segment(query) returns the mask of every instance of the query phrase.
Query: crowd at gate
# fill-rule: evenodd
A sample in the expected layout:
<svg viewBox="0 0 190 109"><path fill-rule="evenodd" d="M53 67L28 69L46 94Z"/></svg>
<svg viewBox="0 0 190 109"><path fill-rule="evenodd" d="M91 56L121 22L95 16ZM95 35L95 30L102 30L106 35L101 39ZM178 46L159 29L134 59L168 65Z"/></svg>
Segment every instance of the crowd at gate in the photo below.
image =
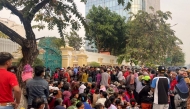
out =
<svg viewBox="0 0 190 109"><path fill-rule="evenodd" d="M168 68L161 66L155 69L146 67L141 68L137 68L130 66L105 66L103 65L99 67L84 66L61 68L56 68L54 72L49 69L42 66L38 66L32 67L28 63L24 67L21 75L23 83L23 93L28 102L28 109L190 109L189 102L190 102L189 93L190 80L189 78L190 70L184 67L172 67ZM16 108L20 104L21 92L20 85L16 77L17 67L11 65L13 56L9 53L5 52L0 52L0 109L12 109Z"/></svg>

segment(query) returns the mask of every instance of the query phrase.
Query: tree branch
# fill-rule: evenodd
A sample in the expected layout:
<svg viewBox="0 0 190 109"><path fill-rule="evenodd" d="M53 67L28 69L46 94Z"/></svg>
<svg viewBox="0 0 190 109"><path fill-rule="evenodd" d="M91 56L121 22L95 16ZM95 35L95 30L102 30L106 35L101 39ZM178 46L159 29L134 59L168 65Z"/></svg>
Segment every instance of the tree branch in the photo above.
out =
<svg viewBox="0 0 190 109"><path fill-rule="evenodd" d="M17 43L21 46L24 46L24 42L25 38L24 38L14 31L2 23L0 21L0 31L9 37L12 41Z"/></svg>
<svg viewBox="0 0 190 109"><path fill-rule="evenodd" d="M38 4L33 8L29 14L28 19L30 19L31 22L37 12L48 3L51 1L49 0L44 0Z"/></svg>
<svg viewBox="0 0 190 109"><path fill-rule="evenodd" d="M12 11L12 13L19 17L20 20L23 21L23 14L19 11L16 9L17 8L12 5L6 0L0 0L0 3L2 3L2 5Z"/></svg>

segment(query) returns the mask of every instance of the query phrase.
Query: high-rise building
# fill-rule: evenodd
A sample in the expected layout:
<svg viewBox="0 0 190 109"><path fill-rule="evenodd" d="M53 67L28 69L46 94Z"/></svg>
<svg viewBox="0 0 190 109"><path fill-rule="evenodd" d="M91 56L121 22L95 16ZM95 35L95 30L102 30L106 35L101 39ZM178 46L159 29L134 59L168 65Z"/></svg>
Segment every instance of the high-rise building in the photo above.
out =
<svg viewBox="0 0 190 109"><path fill-rule="evenodd" d="M128 11L123 9L126 7L121 5L118 5L118 1L116 0L87 0L87 2L85 6L85 15L87 15L88 14L90 9L91 9L93 5L97 7L100 6L104 7L108 7L109 10L110 8L110 10L115 12L122 16L125 16L127 20L130 16L131 15L127 13L132 12L136 14L139 10L143 10L149 12L149 13L152 12L149 8L151 6L153 7L155 11L160 10L160 0L133 0L133 2L131 2L131 9ZM88 46L88 41L86 41L85 48L88 51L96 52L96 51L95 47ZM130 0L125 0L125 3L128 3L129 1Z"/></svg>

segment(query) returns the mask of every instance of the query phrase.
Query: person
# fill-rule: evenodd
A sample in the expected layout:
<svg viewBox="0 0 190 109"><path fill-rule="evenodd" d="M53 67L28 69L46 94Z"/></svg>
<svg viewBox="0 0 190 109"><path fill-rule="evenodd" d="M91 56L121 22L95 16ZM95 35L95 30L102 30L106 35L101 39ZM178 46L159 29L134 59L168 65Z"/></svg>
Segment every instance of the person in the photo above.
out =
<svg viewBox="0 0 190 109"><path fill-rule="evenodd" d="M66 108L62 106L62 102L63 102L61 98L59 98L55 100L54 106L55 108L53 109L66 109Z"/></svg>
<svg viewBox="0 0 190 109"><path fill-rule="evenodd" d="M82 102L78 102L76 105L77 109L87 109L89 108L85 108L84 104Z"/></svg>
<svg viewBox="0 0 190 109"><path fill-rule="evenodd" d="M79 99L84 105L84 109L92 109L89 103L87 103L87 95L84 93L83 93L79 95ZM77 105L75 106L78 108L79 108ZM78 104L78 103L77 102L77 104Z"/></svg>
<svg viewBox="0 0 190 109"><path fill-rule="evenodd" d="M177 82L178 82L175 87L174 91L175 97L174 96L175 107L176 109L180 108L184 109L182 108L186 108L186 104L189 93L189 90L187 85L182 75L178 75L177 78Z"/></svg>
<svg viewBox="0 0 190 109"><path fill-rule="evenodd" d="M97 101L96 104L102 103L100 104L104 105L107 97L107 93L103 91L100 95L100 97Z"/></svg>
<svg viewBox="0 0 190 109"><path fill-rule="evenodd" d="M85 70L85 71L82 75L82 82L86 83L87 81L88 83L88 77L89 75L87 70Z"/></svg>
<svg viewBox="0 0 190 109"><path fill-rule="evenodd" d="M151 80L150 76L144 76L142 79L142 83L143 87L139 93L140 102L141 106L142 109L152 109L153 95L149 93L151 88L150 87L150 80Z"/></svg>
<svg viewBox="0 0 190 109"><path fill-rule="evenodd" d="M125 109L138 109L140 108L136 106L136 100L135 99L131 99L130 102L130 106L129 106ZM144 109L150 109L148 108L141 108ZM159 109L159 108L158 107L158 109Z"/></svg>
<svg viewBox="0 0 190 109"><path fill-rule="evenodd" d="M35 69L35 74L34 78L28 81L27 81L26 85L26 89L28 97L28 109L30 109L32 104L32 100L36 98L37 97L42 97L44 99L45 103L45 109L48 109L47 99L49 96L49 87L48 82L44 79L43 78L45 74L44 69L44 67L38 66L36 66Z"/></svg>
<svg viewBox="0 0 190 109"><path fill-rule="evenodd" d="M104 105L106 105L104 106L108 109L117 109L115 105L114 106L115 102L114 104L116 97L113 95L109 97L110 98L106 100Z"/></svg>
<svg viewBox="0 0 190 109"><path fill-rule="evenodd" d="M42 98L36 97L38 98L33 99L32 104L32 108L30 109L44 109L45 105L44 99Z"/></svg>
<svg viewBox="0 0 190 109"><path fill-rule="evenodd" d="M84 93L84 89L86 89L86 87L83 82L79 88L79 94Z"/></svg>
<svg viewBox="0 0 190 109"><path fill-rule="evenodd" d="M105 72L101 73L101 80L100 85L103 85L107 87L110 85L108 83L110 76L107 72L107 69L102 70Z"/></svg>
<svg viewBox="0 0 190 109"><path fill-rule="evenodd" d="M174 71L170 71L170 78L171 78L170 82L171 80L170 85L170 107L171 109L175 109L174 96L174 89L177 83L176 77L177 75L178 74Z"/></svg>
<svg viewBox="0 0 190 109"><path fill-rule="evenodd" d="M0 109L10 109L17 108L20 102L21 95L21 91L15 74L6 70L10 67L11 67L12 63L13 56L9 53L5 52L0 52L0 82L1 83L0 86ZM13 90L13 94L12 92ZM13 97L14 95L14 99Z"/></svg>
<svg viewBox="0 0 190 109"><path fill-rule="evenodd" d="M70 105L71 107L71 100L70 102L71 92L69 90L69 86L68 85L64 85L63 87L64 91L63 94L62 94L64 99L63 100L63 104L67 106L66 107L67 109Z"/></svg>
<svg viewBox="0 0 190 109"><path fill-rule="evenodd" d="M168 109L169 107L168 100L169 96L168 96L170 85L169 79L164 75L166 71L166 68L163 66L159 66L158 69L159 76L154 78L152 81L151 88L151 92L155 93L154 94L154 100L153 109Z"/></svg>
<svg viewBox="0 0 190 109"><path fill-rule="evenodd" d="M99 104L95 105L94 109L104 109L104 106L102 104Z"/></svg>
<svg viewBox="0 0 190 109"><path fill-rule="evenodd" d="M17 67L16 66L12 66L8 68L7 71L11 72L16 74L17 72Z"/></svg>

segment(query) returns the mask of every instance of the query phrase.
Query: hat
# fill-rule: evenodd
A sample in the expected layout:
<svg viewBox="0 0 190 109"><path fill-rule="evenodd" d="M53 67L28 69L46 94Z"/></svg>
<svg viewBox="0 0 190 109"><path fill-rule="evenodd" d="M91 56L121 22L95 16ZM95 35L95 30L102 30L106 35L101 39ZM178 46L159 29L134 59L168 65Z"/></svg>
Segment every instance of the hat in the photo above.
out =
<svg viewBox="0 0 190 109"><path fill-rule="evenodd" d="M144 76L143 75L142 80L149 81L150 80L150 76Z"/></svg>
<svg viewBox="0 0 190 109"><path fill-rule="evenodd" d="M163 66L159 66L158 69L159 72L164 73L166 70L167 69Z"/></svg>
<svg viewBox="0 0 190 109"><path fill-rule="evenodd" d="M113 94L114 92L113 88L109 87L106 92L109 94Z"/></svg>
<svg viewBox="0 0 190 109"><path fill-rule="evenodd" d="M33 68L28 64L24 66L23 71L21 77L22 77L22 81L26 81L26 80L34 78L33 77Z"/></svg>

